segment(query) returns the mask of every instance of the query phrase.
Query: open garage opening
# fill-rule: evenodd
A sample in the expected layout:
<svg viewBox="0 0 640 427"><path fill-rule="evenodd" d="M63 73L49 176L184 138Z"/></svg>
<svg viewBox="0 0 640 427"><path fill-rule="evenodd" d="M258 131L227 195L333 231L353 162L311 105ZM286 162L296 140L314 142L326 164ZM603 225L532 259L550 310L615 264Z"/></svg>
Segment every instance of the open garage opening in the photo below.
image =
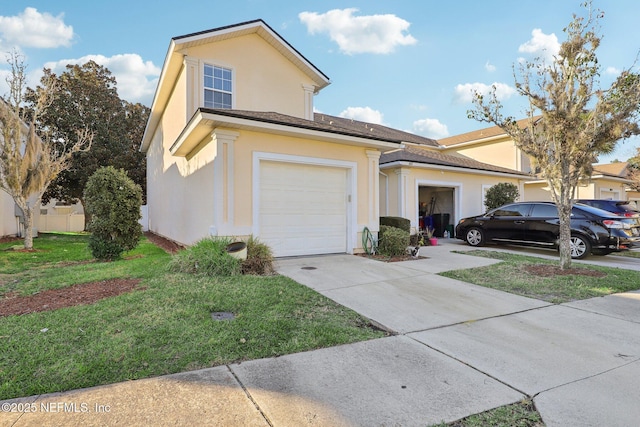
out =
<svg viewBox="0 0 640 427"><path fill-rule="evenodd" d="M421 230L427 227L433 227L435 237L453 236L453 226L455 219L456 206L455 205L457 189L454 187L419 185L418 190L418 225Z"/></svg>

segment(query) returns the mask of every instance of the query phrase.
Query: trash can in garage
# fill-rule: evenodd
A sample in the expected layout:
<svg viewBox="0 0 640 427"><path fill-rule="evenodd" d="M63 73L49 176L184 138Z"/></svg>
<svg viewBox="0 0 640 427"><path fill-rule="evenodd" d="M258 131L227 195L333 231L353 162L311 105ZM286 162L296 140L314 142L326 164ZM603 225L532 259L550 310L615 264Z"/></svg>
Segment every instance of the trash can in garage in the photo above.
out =
<svg viewBox="0 0 640 427"><path fill-rule="evenodd" d="M439 213L433 215L433 226L435 230L434 235L437 237L443 237L445 229L449 224L450 213Z"/></svg>

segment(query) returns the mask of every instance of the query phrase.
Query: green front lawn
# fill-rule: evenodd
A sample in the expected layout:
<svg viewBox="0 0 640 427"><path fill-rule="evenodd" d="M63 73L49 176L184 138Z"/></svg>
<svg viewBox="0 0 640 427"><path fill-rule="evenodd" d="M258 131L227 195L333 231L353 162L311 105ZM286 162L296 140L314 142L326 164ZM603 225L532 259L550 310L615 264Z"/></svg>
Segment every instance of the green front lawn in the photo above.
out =
<svg viewBox="0 0 640 427"><path fill-rule="evenodd" d="M502 262L484 267L451 271L441 273L441 275L482 286L554 303L560 303L591 298L640 289L640 272L636 271L573 263L572 267L578 274L543 276L531 273L530 268L544 266L557 266L559 262L528 256L494 251L472 250L458 253L501 260Z"/></svg>
<svg viewBox="0 0 640 427"><path fill-rule="evenodd" d="M381 337L386 334L371 327L365 319L354 312L283 276L196 277L188 274L168 273L166 267L170 256L144 239L136 250L125 254L125 259L113 262L93 262L86 247L87 235L41 234L34 242L37 253L4 251L17 243L0 245L0 299L12 295L30 295L40 291L113 278L142 278L136 291L101 300L91 305L79 305L56 310L0 318L0 399L61 391L208 367L246 360L280 355ZM213 321L211 312L233 312L234 320Z"/></svg>

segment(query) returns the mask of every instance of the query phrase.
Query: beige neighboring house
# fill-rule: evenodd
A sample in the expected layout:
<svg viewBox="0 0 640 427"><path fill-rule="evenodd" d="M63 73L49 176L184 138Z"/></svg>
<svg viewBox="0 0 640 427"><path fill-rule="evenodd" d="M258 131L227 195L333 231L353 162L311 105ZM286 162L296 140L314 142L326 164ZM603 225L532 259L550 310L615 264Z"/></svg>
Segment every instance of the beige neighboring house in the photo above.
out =
<svg viewBox="0 0 640 427"><path fill-rule="evenodd" d="M515 144L513 140L498 126L491 127L446 138L438 141L445 148L445 153L459 153L481 161L531 174L533 170L531 160ZM582 183L577 190L576 199L607 199L636 200L640 199L640 194L630 191L629 186L631 182L627 177L627 162L622 162L608 164L596 164L590 179ZM550 190L545 179L531 179L524 183L524 191L521 191L521 200L526 201L542 201L551 200ZM524 119L517 121L521 126L525 126L529 119Z"/></svg>
<svg viewBox="0 0 640 427"><path fill-rule="evenodd" d="M379 228L380 211L387 215L405 214L417 227L420 197L415 196L425 187L448 190L453 200L446 204L452 223L461 215L481 211L480 188L506 178L519 182L525 175L456 156L437 153L439 145L433 140L386 127L314 112L313 97L330 83L330 79L261 19L173 38L170 42L141 146L147 157L148 230L188 246L209 235L244 237L253 235L271 246L276 256L358 252L362 250L362 234L365 227L375 234ZM414 150L426 150L420 161L394 160L381 171L381 153Z"/></svg>

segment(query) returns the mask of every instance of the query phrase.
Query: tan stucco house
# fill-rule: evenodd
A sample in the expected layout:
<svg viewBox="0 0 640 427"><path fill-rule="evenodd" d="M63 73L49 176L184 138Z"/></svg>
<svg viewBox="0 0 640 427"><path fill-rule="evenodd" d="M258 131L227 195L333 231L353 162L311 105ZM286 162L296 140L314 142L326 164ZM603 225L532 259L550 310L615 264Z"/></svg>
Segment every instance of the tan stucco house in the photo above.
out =
<svg viewBox="0 0 640 427"><path fill-rule="evenodd" d="M261 19L173 38L170 42L141 146L147 156L148 202L148 226L150 231L187 245L207 236L256 236L271 246L276 256L361 252L363 229L378 232L380 214L406 216L417 228L420 203L431 199L430 193L448 194L436 197L454 224L462 215L479 213L482 209L480 192L483 186L509 180L521 185L527 175L507 168L493 166L455 154L442 154L436 141L390 128L314 112L313 97L331 82L329 78Z"/></svg>

